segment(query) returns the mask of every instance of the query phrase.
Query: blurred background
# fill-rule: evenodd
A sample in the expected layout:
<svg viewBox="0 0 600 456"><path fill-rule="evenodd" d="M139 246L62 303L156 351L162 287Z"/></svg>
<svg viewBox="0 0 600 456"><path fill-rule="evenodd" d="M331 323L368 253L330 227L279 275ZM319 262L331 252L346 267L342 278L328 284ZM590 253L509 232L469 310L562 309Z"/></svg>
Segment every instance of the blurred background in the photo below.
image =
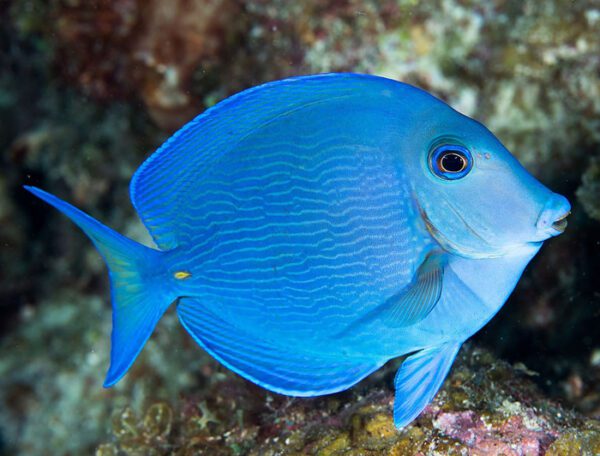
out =
<svg viewBox="0 0 600 456"><path fill-rule="evenodd" d="M71 202L118 231L142 241L149 239L128 201L128 184L134 171L148 155L186 121L230 94L260 83L292 75L337 71L372 73L411 83L432 92L460 111L485 123L542 183L568 197L574 207L566 233L545 245L498 316L472 342L527 372L545 396L584 417L600 419L600 1L478 0L371 0L310 0L295 2L280 0L14 0L0 2L0 406L0 454L92 454L151 454L140 442L151 439L157 455L177 450L172 434L184 435L185 426L198 425L196 451L212 454L244 454L258 435L277 436L277 431L252 430L252 416L242 410L269 407L270 396L249 386L213 362L184 333L172 312L163 319L132 371L118 387L105 391L101 385L108 362L110 311L108 283L103 263L87 239L66 219L21 189L22 184L36 185ZM225 436L231 419L241 424L227 443ZM186 417L181 428L172 429L173 415ZM278 412L283 414L288 400L276 399Z"/></svg>

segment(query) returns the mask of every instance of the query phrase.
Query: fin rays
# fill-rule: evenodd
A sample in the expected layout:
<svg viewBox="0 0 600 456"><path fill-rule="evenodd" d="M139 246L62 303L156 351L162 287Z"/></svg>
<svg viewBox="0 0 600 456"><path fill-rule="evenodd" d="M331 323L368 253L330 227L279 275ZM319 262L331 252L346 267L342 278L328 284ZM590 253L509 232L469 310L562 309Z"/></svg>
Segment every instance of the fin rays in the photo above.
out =
<svg viewBox="0 0 600 456"><path fill-rule="evenodd" d="M394 383L396 391L394 407L394 421L397 428L404 427L417 417L433 398L441 386L450 369L462 343L450 343L446 345L422 350L408 357L401 366L396 375Z"/></svg>
<svg viewBox="0 0 600 456"><path fill-rule="evenodd" d="M381 366L386 360L377 361L361 359L342 359L333 354L326 356L322 354L317 355L303 351L300 347L293 349L285 349L272 342L267 341L248 334L226 322L214 314L198 301L192 298L182 298L177 309L178 314L183 325L196 341L218 360L233 371L261 386L278 393L295 396L312 396L332 393L346 389L356 383Z"/></svg>
<svg viewBox="0 0 600 456"><path fill-rule="evenodd" d="M111 364L104 383L105 387L112 386L125 374L140 352L153 331L156 324L173 299L169 292L161 287L154 278L147 280L159 271L162 252L146 247L119 234L73 206L38 188L26 186L27 190L63 213L79 226L92 241L104 259L109 271L113 311L113 327L111 337Z"/></svg>

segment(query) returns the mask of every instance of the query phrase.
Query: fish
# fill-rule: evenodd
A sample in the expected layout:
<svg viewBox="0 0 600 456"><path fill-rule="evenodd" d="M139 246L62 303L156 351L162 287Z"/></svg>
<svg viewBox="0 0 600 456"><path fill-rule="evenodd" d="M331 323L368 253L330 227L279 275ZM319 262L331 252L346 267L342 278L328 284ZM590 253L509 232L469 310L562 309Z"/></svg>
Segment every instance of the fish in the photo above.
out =
<svg viewBox="0 0 600 456"><path fill-rule="evenodd" d="M565 231L570 205L566 198L553 192L536 180L487 128L420 88L379 76L349 73L333 73L293 77L260 85L227 98L186 124L143 162L131 180L129 197L156 246L145 246L114 231L68 203L34 186L24 188L69 217L92 240L109 270L113 318L110 364L103 386L112 387L127 373L165 311L174 304L180 322L197 344L230 370L272 392L305 398L347 390L392 359L405 357L395 376L394 424L400 429L411 423L435 396L448 373L462 344L498 312L544 241Z"/></svg>

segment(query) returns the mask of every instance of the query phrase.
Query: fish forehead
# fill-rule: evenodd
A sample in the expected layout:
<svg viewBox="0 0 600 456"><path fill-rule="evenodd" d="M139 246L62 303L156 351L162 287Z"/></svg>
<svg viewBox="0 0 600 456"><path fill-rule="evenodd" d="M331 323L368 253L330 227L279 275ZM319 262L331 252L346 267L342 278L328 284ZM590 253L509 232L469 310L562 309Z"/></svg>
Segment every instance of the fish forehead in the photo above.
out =
<svg viewBox="0 0 600 456"><path fill-rule="evenodd" d="M180 223L189 228L181 266L185 271L198 268L196 293L202 293L212 301L224 302L223 313L235 315L236 320L247 318L255 328L294 328L297 337L305 330L314 334L316 325L329 330L344 324L401 289L410 280L428 240L416 227L418 215L412 202L405 178L397 166L397 151L393 146L397 133L379 111L367 106L361 111L337 104L306 112L298 110L255 130L207 170L189 197ZM334 116L337 122L323 122Z"/></svg>

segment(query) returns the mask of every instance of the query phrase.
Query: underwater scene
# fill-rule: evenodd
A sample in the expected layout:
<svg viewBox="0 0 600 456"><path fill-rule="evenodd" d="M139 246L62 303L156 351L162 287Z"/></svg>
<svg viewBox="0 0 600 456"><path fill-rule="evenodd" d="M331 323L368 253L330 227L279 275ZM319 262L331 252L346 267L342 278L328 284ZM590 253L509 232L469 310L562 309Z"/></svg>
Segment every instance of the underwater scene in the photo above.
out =
<svg viewBox="0 0 600 456"><path fill-rule="evenodd" d="M505 455L600 455L600 0L380 0L6 0L0 6L0 455L218 455Z"/></svg>

